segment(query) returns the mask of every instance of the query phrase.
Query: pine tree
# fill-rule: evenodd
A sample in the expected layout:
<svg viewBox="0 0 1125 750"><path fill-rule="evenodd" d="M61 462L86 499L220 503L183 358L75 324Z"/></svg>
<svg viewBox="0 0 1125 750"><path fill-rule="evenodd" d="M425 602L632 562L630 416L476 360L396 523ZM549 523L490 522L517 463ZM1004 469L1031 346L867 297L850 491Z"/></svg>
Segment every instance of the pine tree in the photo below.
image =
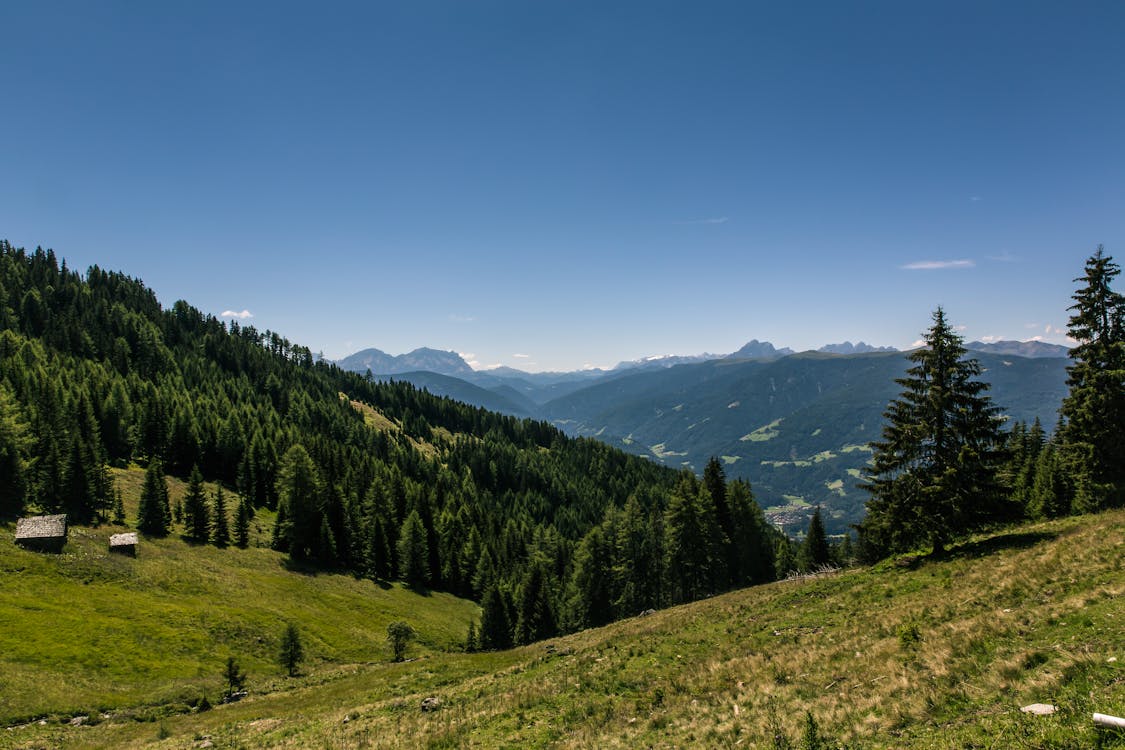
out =
<svg viewBox="0 0 1125 750"><path fill-rule="evenodd" d="M283 634L278 654L278 662L285 669L289 677L295 677L300 663L304 658L304 651L298 627L293 623L288 623Z"/></svg>
<svg viewBox="0 0 1125 750"><path fill-rule="evenodd" d="M735 571L731 581L735 585L747 585L771 581L775 579L774 560L775 545L772 540L775 533L754 498L749 483L740 479L729 483L728 494L735 533L731 541L734 553Z"/></svg>
<svg viewBox="0 0 1125 750"><path fill-rule="evenodd" d="M798 555L798 568L803 572L815 571L822 566L829 564L831 556L826 534L821 515L821 510L818 506L810 520L807 532Z"/></svg>
<svg viewBox="0 0 1125 750"><path fill-rule="evenodd" d="M480 645L483 650L500 650L512 647L512 631L508 608L504 595L498 587L491 585L486 590L481 603L482 611L479 631Z"/></svg>
<svg viewBox="0 0 1125 750"><path fill-rule="evenodd" d="M1074 509L1080 513L1125 505L1125 296L1111 289L1111 283L1120 273L1120 268L1100 245L1095 254L1086 261L1084 276L1074 280L1084 285L1073 294L1074 303L1069 309L1073 312L1068 325L1069 336L1079 343L1069 351L1074 362L1068 369L1069 394L1062 403L1064 462L1074 481Z"/></svg>
<svg viewBox="0 0 1125 750"><path fill-rule="evenodd" d="M282 458L277 480L278 514L275 531L277 537L275 547L288 552L292 558L303 559L313 556L318 546L321 524L321 511L319 506L321 481L316 466L304 447L299 444L293 444Z"/></svg>
<svg viewBox="0 0 1125 750"><path fill-rule="evenodd" d="M24 420L22 410L9 391L0 384L0 518L17 516L22 513L28 492L29 457L32 441L28 423Z"/></svg>
<svg viewBox="0 0 1125 750"><path fill-rule="evenodd" d="M235 657L229 656L227 660L223 676L228 685L227 694L228 699L235 692L240 690L245 686L246 675L241 669Z"/></svg>
<svg viewBox="0 0 1125 750"><path fill-rule="evenodd" d="M548 577L544 562L538 560L531 563L520 587L517 608L517 618L515 630L515 642L520 645L526 644L552 637L559 633L552 603Z"/></svg>
<svg viewBox="0 0 1125 750"><path fill-rule="evenodd" d="M793 551L793 544L787 536L783 536L782 538L778 539L774 557L775 561L775 575L777 579L784 579L797 568L797 563L796 556Z"/></svg>
<svg viewBox="0 0 1125 750"><path fill-rule="evenodd" d="M425 588L429 581L429 550L425 528L417 511L412 511L403 524L397 546L397 552L400 576L405 583L416 588Z"/></svg>
<svg viewBox="0 0 1125 750"><path fill-rule="evenodd" d="M665 522L668 589L673 604L693 601L719 590L718 581L725 580L724 537L716 521L709 496L690 473L685 472L671 497L665 517Z"/></svg>
<svg viewBox="0 0 1125 750"><path fill-rule="evenodd" d="M168 498L168 489L160 460L154 459L148 463L139 503L137 529L150 536L164 536L168 534L171 522L171 515Z"/></svg>
<svg viewBox="0 0 1125 750"><path fill-rule="evenodd" d="M213 497L213 503L211 512L212 522L211 543L221 548L227 546L231 540L225 499L222 487L218 486Z"/></svg>
<svg viewBox="0 0 1125 750"><path fill-rule="evenodd" d="M615 591L617 595L613 610L624 616L633 616L645 610L662 607L665 557L662 518L659 507L647 508L638 495L633 492L626 502L619 525L614 553L613 574Z"/></svg>
<svg viewBox="0 0 1125 750"><path fill-rule="evenodd" d="M188 487L184 497L183 506L184 528L189 539L198 542L206 542L210 535L210 520L205 493L203 478L198 465L194 465L191 470Z"/></svg>
<svg viewBox="0 0 1125 750"><path fill-rule="evenodd" d="M244 549L249 546L250 523L251 515L248 501L245 496L240 496L236 514L234 530L235 542L237 546Z"/></svg>
<svg viewBox="0 0 1125 750"><path fill-rule="evenodd" d="M940 306L934 313L932 327L925 334L926 346L908 355L913 364L898 382L904 389L900 397L889 403L881 441L874 442L873 466L861 488L871 492L866 518L860 526L865 549L878 555L905 550L920 544L930 544L937 555L955 535L1006 513L1007 498L998 478L1003 442L996 408L985 393L989 384L974 379L982 372L976 360L966 359L962 339L952 330Z"/></svg>
<svg viewBox="0 0 1125 750"><path fill-rule="evenodd" d="M126 519L122 493L119 487L114 490L113 517L113 523L116 525L125 525Z"/></svg>
<svg viewBox="0 0 1125 750"><path fill-rule="evenodd" d="M1070 512L1070 494L1063 473L1055 444L1052 440L1040 453L1035 467L1033 483L1029 493L1028 514L1036 520L1063 516Z"/></svg>
<svg viewBox="0 0 1125 750"><path fill-rule="evenodd" d="M568 623L576 629L602 626L615 619L613 608L612 574L614 542L606 535L606 526L604 522L590 530L579 545L575 554L570 585Z"/></svg>

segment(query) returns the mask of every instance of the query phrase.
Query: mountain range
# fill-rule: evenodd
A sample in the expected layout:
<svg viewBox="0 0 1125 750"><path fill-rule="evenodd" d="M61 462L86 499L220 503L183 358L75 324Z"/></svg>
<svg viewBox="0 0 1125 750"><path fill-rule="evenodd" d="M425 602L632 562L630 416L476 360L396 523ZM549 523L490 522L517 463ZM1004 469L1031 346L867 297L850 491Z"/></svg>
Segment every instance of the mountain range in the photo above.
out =
<svg viewBox="0 0 1125 750"><path fill-rule="evenodd" d="M423 348L395 358L377 350L365 350L338 362L342 368L363 372L368 366L379 379L405 380L432 393L499 412L547 420L572 435L591 437L666 465L700 471L712 455L721 458L729 476L749 479L760 503L774 522L797 532L806 520L809 506L822 505L830 530L841 530L862 517L866 495L856 487L870 457L869 443L879 437L886 405L901 391L896 382L910 364L905 354L892 348L845 342L802 353L755 340L731 354L652 358L622 363L612 369L554 373L528 373L509 368L475 371L456 353ZM1031 422L1038 418L1048 430L1056 423L1058 407L1066 392L1067 347L1040 342L999 341L966 344L981 365L993 399L1007 419Z"/></svg>

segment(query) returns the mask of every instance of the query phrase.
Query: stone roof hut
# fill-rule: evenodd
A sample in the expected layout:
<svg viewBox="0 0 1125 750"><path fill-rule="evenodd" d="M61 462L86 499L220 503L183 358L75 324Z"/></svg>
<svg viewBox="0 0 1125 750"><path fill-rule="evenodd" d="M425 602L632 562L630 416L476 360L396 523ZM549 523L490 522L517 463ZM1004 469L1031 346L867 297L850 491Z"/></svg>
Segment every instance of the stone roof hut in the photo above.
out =
<svg viewBox="0 0 1125 750"><path fill-rule="evenodd" d="M18 519L16 528L15 539L16 544L27 549L50 552L60 552L65 544L67 537L67 516L63 514L55 515L29 517Z"/></svg>
<svg viewBox="0 0 1125 750"><path fill-rule="evenodd" d="M136 532L129 532L111 535L109 542L109 551L135 557L138 540L138 536Z"/></svg>

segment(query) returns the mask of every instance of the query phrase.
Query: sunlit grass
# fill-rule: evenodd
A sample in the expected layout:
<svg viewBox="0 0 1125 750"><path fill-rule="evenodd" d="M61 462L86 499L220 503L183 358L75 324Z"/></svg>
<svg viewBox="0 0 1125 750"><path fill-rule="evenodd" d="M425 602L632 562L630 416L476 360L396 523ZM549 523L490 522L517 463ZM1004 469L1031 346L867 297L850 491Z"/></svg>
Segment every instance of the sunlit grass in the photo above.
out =
<svg viewBox="0 0 1125 750"><path fill-rule="evenodd" d="M392 665L375 642L381 633L355 635L324 620L325 604L307 604L318 612L301 612L296 603L273 602L316 623L317 658L299 680L283 679L263 655L252 666L252 695L240 704L165 718L163 740L156 723L113 717L90 729L51 725L0 733L0 745L89 747L122 746L186 747L205 735L218 747L485 747L508 746L640 747L773 747L774 728L796 742L807 710L838 747L998 747L1089 748L1098 742L1089 713L1125 713L1125 511L1034 525L975 539L942 562L922 560L912 567L889 563L828 578L758 587L496 655L445 653L420 647L415 661ZM429 646L453 646L459 631L439 624L448 611L469 614L469 604L451 601L428 627L415 606L406 617L432 633ZM1052 717L1033 717L1018 708L1032 702L1055 703L1061 710ZM263 591L253 610L266 618L275 589ZM347 599L357 582L323 576ZM182 628L193 607L208 609L194 594L177 617ZM420 702L431 695L441 700L440 710L423 713ZM246 564L239 575L267 577L258 564ZM1123 747L1122 738L1106 735L1102 747ZM173 657L188 660L196 643ZM107 684L96 670L88 671L95 684ZM408 603L427 601L400 591Z"/></svg>

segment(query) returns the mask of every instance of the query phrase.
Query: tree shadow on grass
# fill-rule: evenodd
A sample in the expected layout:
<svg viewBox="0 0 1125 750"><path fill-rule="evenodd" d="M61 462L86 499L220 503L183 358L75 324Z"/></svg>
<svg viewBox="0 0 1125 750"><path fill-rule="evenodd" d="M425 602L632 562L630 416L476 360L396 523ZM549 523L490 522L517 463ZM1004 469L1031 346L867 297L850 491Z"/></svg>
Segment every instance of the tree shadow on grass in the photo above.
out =
<svg viewBox="0 0 1125 750"><path fill-rule="evenodd" d="M295 573L314 577L321 574L334 572L333 570L315 561L306 559L295 559L289 556L285 556L280 562L281 566L287 571Z"/></svg>
<svg viewBox="0 0 1125 750"><path fill-rule="evenodd" d="M1038 532L1015 532L998 535L957 545L951 548L937 559L959 559L984 557L1005 550L1014 550L1030 548L1038 544L1056 539L1058 532Z"/></svg>

